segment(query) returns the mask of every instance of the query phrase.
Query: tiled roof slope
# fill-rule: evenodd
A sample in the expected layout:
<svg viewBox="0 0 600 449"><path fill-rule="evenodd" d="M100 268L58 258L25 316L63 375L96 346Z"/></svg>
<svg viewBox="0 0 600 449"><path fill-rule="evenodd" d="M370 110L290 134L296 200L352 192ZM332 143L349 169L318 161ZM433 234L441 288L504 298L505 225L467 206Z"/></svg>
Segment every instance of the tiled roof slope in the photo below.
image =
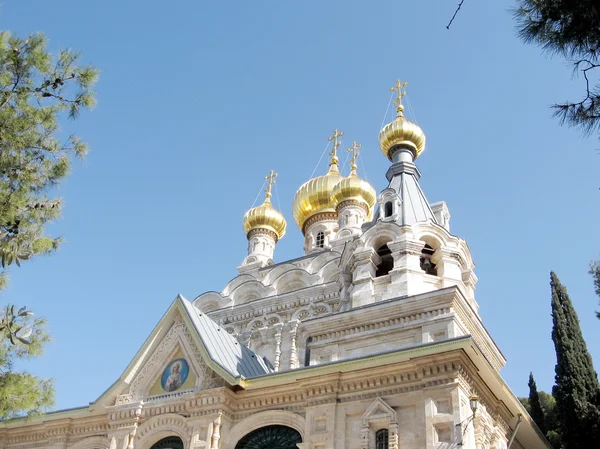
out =
<svg viewBox="0 0 600 449"><path fill-rule="evenodd" d="M248 378L263 375L272 372L261 357L243 345L238 342L236 338L231 335L205 314L196 309L190 302L181 296L177 297L182 304L198 333L211 359L232 375L236 377Z"/></svg>

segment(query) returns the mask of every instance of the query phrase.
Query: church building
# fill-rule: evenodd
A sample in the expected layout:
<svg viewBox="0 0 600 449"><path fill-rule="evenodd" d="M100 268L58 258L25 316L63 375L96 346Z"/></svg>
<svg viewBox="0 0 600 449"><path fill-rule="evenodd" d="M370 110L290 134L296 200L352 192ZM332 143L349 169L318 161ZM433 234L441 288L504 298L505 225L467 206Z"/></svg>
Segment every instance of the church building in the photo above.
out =
<svg viewBox="0 0 600 449"><path fill-rule="evenodd" d="M277 175L271 170L263 203L244 214L243 227L249 246L235 276L220 292L209 291L190 301L178 295L120 377L97 400L83 407L0 423L0 449L547 449L551 447L499 373L507 361L481 321L475 296L476 278L473 259L465 240L451 233L449 210L445 202L429 203L419 184L420 172L414 162L425 149L425 135L420 126L404 117L403 99L405 83L395 85L397 117L379 131L379 148L391 164L385 174L389 185L379 193L356 173L360 144L340 149L341 132L336 129L330 139L330 160L327 172L302 184L293 198L293 219L304 235L304 250L296 259L274 262L275 247L286 231L286 219L271 203L271 191ZM347 150L351 156L349 176L342 176L337 153Z"/></svg>

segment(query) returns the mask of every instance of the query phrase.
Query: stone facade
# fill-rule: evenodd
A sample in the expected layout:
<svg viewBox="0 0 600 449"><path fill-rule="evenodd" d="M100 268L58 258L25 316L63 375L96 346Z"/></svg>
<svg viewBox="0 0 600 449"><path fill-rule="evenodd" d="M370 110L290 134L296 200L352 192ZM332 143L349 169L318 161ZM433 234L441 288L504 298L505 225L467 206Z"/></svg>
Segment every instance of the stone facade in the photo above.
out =
<svg viewBox="0 0 600 449"><path fill-rule="evenodd" d="M512 449L547 449L546 441L499 374L506 360L483 325L476 302L474 264L466 241L450 233L450 213L445 202L429 205L418 183L420 174L413 162L415 151L394 147L391 167L386 175L390 185L377 196L377 210L368 210L368 203L342 198L336 209L311 216L301 226L306 238L304 257L275 264L273 258L279 234L260 228L260 216L248 234L248 252L235 277L219 292L206 292L190 302L178 296L120 378L102 396L88 406L0 424L0 449L151 449L164 438L177 437L185 449L243 449L238 442L257 429L281 426L300 435L297 447L307 449L451 449L506 449L517 427ZM188 385L169 391L162 380L171 361L184 360ZM181 362L171 375L181 377Z"/></svg>

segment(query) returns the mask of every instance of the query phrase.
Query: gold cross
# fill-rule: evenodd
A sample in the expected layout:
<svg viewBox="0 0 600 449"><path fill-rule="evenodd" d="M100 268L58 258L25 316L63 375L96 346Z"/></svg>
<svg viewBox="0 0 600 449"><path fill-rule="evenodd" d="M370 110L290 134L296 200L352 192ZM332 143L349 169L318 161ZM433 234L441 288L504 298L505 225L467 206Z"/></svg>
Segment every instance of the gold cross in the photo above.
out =
<svg viewBox="0 0 600 449"><path fill-rule="evenodd" d="M264 178L269 180L267 187L265 190L266 194L266 199L268 200L270 199L272 195L271 193L272 187L275 183L275 178L279 175L273 171L275 170L270 170L270 174Z"/></svg>
<svg viewBox="0 0 600 449"><path fill-rule="evenodd" d="M390 88L390 92L398 91L397 92L397 97L394 103L397 107L397 111L399 116L401 115L404 109L403 105L402 104L402 99L406 94L407 93L401 89L405 88L408 84L407 82L402 83L400 79L397 79L396 84L394 87Z"/></svg>
<svg viewBox="0 0 600 449"><path fill-rule="evenodd" d="M350 161L351 169L352 172L355 173L357 168L356 164L357 158L360 154L358 150L362 147L362 144L357 144L356 140L355 142L354 140L352 147L347 150L348 152L352 152L352 157Z"/></svg>
<svg viewBox="0 0 600 449"><path fill-rule="evenodd" d="M344 132L338 132L340 131L336 128L334 132L333 136L329 137L327 141L333 141L333 147L330 153L329 153L331 157L331 163L333 164L337 164L338 160L337 155L337 150L340 144L340 142L338 142L338 138L342 137L344 134Z"/></svg>

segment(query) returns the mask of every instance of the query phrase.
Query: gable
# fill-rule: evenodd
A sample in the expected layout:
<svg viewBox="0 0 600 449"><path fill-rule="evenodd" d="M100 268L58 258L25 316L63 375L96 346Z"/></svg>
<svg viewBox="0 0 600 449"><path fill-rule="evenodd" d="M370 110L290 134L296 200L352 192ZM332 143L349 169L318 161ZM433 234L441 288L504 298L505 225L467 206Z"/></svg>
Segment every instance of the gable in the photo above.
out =
<svg viewBox="0 0 600 449"><path fill-rule="evenodd" d="M152 400L166 395L197 391L223 386L226 382L231 385L239 385L245 378L263 375L271 372L261 357L255 354L182 297L178 296L120 378L95 402L110 405Z"/></svg>
<svg viewBox="0 0 600 449"><path fill-rule="evenodd" d="M223 386L223 379L218 376L207 365L197 345L193 339L190 330L182 318L175 321L169 330L152 352L133 379L127 392L118 396L116 402L118 404L132 402L151 398L157 395L162 395L189 390L196 391Z"/></svg>

